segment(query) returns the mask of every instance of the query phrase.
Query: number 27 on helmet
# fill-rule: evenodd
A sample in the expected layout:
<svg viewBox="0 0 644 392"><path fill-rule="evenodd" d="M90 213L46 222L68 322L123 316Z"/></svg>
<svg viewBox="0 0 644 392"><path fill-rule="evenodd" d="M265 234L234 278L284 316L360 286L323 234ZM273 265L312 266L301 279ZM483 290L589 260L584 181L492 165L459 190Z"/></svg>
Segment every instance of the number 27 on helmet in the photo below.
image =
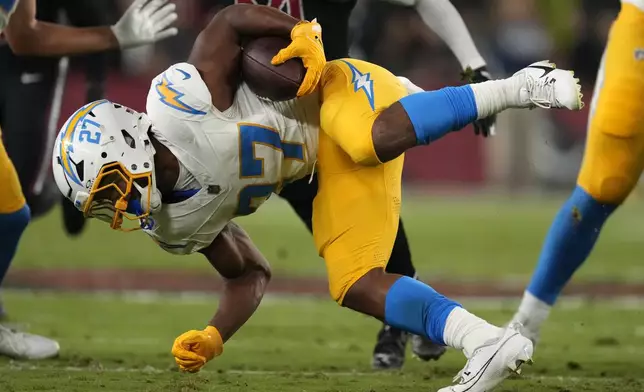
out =
<svg viewBox="0 0 644 392"><path fill-rule="evenodd" d="M152 124L145 114L105 100L101 100L87 104L76 111L65 123L57 136L52 157L52 166L56 183L61 192L87 217L92 217L108 222L111 228L124 231L130 231L142 228L150 228L151 223L150 214L161 208L161 196L155 185L154 162L155 151L148 134Z"/></svg>

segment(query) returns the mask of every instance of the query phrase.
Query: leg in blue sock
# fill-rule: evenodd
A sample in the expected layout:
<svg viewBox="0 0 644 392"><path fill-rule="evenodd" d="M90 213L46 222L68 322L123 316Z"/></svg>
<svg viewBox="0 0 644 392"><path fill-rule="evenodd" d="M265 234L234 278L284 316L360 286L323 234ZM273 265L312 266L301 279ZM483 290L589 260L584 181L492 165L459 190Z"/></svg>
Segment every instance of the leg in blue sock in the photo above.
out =
<svg viewBox="0 0 644 392"><path fill-rule="evenodd" d="M57 342L45 337L22 332L16 332L10 329L0 325L0 356L7 356L11 358L22 359L42 359L51 358L58 355L59 351L59 346ZM11 213L0 214L0 284L5 276L9 268L22 234L30 221L30 208L25 204L22 208L15 212Z"/></svg>
<svg viewBox="0 0 644 392"><path fill-rule="evenodd" d="M424 92L407 96L399 101L407 113L415 131L417 144L428 144L437 140L449 133L461 129L477 119L478 113L473 90L469 85L460 87L447 87L439 90Z"/></svg>
<svg viewBox="0 0 644 392"><path fill-rule="evenodd" d="M460 305L454 301L443 296L437 292L430 286L408 277L402 277L392 285L386 297L385 308L385 321L391 326L402 329L417 335L426 337L439 344L445 344L443 336L447 319L452 310Z"/></svg>
<svg viewBox="0 0 644 392"><path fill-rule="evenodd" d="M392 326L429 339L436 343L464 350L466 354L471 353L483 343L500 335L501 330L463 309L460 304L440 294L428 285L409 277L385 273L383 269L376 268L368 272L349 289L342 304L346 307L377 318Z"/></svg>
<svg viewBox="0 0 644 392"><path fill-rule="evenodd" d="M542 324L547 320L551 309L563 289L574 273L584 262L592 250L607 219L617 208L619 204L607 204L598 202L581 187L577 186L570 197L562 207L554 220L547 236L535 271L517 312L512 319L524 325L523 333L535 343L539 338Z"/></svg>
<svg viewBox="0 0 644 392"><path fill-rule="evenodd" d="M10 266L21 236L30 221L30 212L29 207L25 204L21 209L13 213L5 214L0 214L0 287ZM0 301L0 319L5 315L4 309Z"/></svg>
<svg viewBox="0 0 644 392"><path fill-rule="evenodd" d="M589 255L607 218L614 212L618 205L603 204L596 201L580 187L577 187L557 215L546 238L537 266L527 290L538 299L550 305L554 304L565 285Z"/></svg>
<svg viewBox="0 0 644 392"><path fill-rule="evenodd" d="M14 213L6 214L0 214L0 284L1 284L8 270L16 250L19 241L30 220L30 212L29 208L26 204L24 207Z"/></svg>
<svg viewBox="0 0 644 392"><path fill-rule="evenodd" d="M401 99L381 112L373 125L372 132L373 148L380 162L388 162L413 147L433 143L451 132L460 130L470 123L498 113L510 107L518 107L520 81L517 77L457 87L448 87L438 90L414 93Z"/></svg>

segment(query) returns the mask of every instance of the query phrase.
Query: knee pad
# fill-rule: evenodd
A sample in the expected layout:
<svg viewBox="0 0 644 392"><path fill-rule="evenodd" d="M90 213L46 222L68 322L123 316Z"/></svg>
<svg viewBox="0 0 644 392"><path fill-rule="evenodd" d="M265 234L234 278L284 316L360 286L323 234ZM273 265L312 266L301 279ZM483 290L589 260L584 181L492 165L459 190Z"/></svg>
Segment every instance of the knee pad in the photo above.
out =
<svg viewBox="0 0 644 392"><path fill-rule="evenodd" d="M591 123L583 161L578 177L577 184L598 202L605 204L619 205L626 199L638 182L644 167L644 128L631 124L622 124L615 122L615 128L628 128L628 130L614 131L609 131L605 117L599 118L595 117ZM624 136L617 136L616 132L621 132Z"/></svg>
<svg viewBox="0 0 644 392"><path fill-rule="evenodd" d="M589 139L587 143L584 160L576 183L599 203L617 205L621 204L628 196L639 180L644 162L644 156L642 156L642 147L644 147L644 138L640 137L620 138L591 127Z"/></svg>
<svg viewBox="0 0 644 392"><path fill-rule="evenodd" d="M0 214L0 231L3 237L9 236L10 237L19 237L28 225L31 219L31 212L29 206L25 204L21 209L12 213L4 214ZM0 245L4 239L0 237Z"/></svg>
<svg viewBox="0 0 644 392"><path fill-rule="evenodd" d="M626 175L621 176L607 177L600 177L594 178L589 181L579 182L578 185L582 188L595 200L600 203L604 204L619 205L627 198L637 182L637 180Z"/></svg>

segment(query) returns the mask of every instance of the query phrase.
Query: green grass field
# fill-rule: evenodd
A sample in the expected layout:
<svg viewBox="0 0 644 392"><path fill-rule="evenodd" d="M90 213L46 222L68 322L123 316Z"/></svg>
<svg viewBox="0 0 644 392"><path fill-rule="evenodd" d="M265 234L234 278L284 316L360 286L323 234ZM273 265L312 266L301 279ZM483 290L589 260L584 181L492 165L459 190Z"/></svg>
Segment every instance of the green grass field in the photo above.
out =
<svg viewBox="0 0 644 392"><path fill-rule="evenodd" d="M370 354L378 326L375 321L340 308L330 301L286 298L268 298L256 315L226 346L225 354L211 363L198 375L177 373L169 350L173 339L185 330L202 327L215 308L217 300L206 297L134 296L129 297L19 292L7 292L4 298L15 319L27 324L31 331L51 335L59 340L63 348L60 359L41 362L20 362L0 359L0 392L42 391L86 392L105 391L168 391L172 392L231 391L291 392L332 391L352 392L431 391L447 384L464 362L460 352L450 351L440 362L422 363L409 357L403 373L374 373L369 368ZM546 391L632 392L644 390L644 363L640 360L644 346L644 303L619 304L604 302L583 303L565 302L554 313L537 349L534 366L524 368L523 375L503 384L499 391L541 392ZM507 322L516 303L511 302L473 302L465 300L465 305L496 323Z"/></svg>
<svg viewBox="0 0 644 392"><path fill-rule="evenodd" d="M338 307L332 301L301 298L267 298L257 315L226 346L225 354L196 376L178 373L169 352L174 337L191 328L202 328L216 308L216 298L148 295L129 296L19 292L10 290L2 295L12 320L35 332L58 338L63 349L60 359L40 362L23 362L0 359L0 392L46 391L83 392L110 391L160 391L347 392L432 391L448 384L465 361L459 352L451 351L438 363L422 363L409 357L403 373L378 373L370 370L369 361L379 324L373 320ZM436 197L423 198L416 196L405 198L403 215L415 262L423 278L473 280L527 280L536 262L541 243L562 198ZM535 354L536 365L524 368L524 374L505 383L498 391L547 392L637 392L644 390L644 364L640 359L644 348L644 303L582 302L566 301L554 312ZM57 210L32 224L22 242L13 268L102 268L207 269L211 268L200 256L176 257L159 250L143 233L116 233L100 222L90 222L88 231L78 239L68 239L63 231ZM240 220L272 264L277 276L323 276L324 264L316 255L311 237L286 204L273 199L255 215ZM607 225L592 258L577 276L576 280L643 282L644 226L644 204L636 199L624 206ZM469 308L499 325L508 321L517 302L497 301L477 302L463 301Z"/></svg>
<svg viewBox="0 0 644 392"><path fill-rule="evenodd" d="M534 267L543 238L561 202L562 198L524 199L497 198L421 197L405 197L403 214L406 230L410 239L414 260L423 278L437 279L445 277L467 280L485 278L526 280ZM172 256L162 251L141 233L116 233L100 222L91 222L88 231L78 239L70 240L64 234L60 220L60 211L56 210L46 217L35 222L28 230L21 244L14 267L77 267L92 268L105 267L187 269L210 269L201 256ZM324 264L317 256L309 233L288 206L279 200L271 201L256 214L239 220L268 258L277 274L297 276L324 275ZM618 211L605 228L600 242L588 263L576 277L580 280L642 281L644 277L644 263L640 262L644 250L644 226L642 220L644 205L640 200L634 200Z"/></svg>

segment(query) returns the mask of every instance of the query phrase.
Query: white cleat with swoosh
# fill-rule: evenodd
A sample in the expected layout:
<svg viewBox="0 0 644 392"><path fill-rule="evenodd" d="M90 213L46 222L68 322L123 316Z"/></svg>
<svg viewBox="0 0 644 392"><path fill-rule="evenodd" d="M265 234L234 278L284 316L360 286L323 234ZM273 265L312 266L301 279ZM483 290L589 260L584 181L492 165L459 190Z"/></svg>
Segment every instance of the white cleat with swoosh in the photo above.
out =
<svg viewBox="0 0 644 392"><path fill-rule="evenodd" d="M520 100L522 107L532 108L537 107L546 109L555 108L574 110L579 110L584 107L579 79L575 78L574 71L557 69L555 64L546 60L531 64L531 65L515 73L512 78L516 80L518 84Z"/></svg>
<svg viewBox="0 0 644 392"><path fill-rule="evenodd" d="M487 342L475 350L464 367L454 379L454 385L440 389L439 392L489 392L513 373L519 374L521 366L525 363L532 364L533 345L531 341L520 333L520 324L516 323L508 326L501 337Z"/></svg>

